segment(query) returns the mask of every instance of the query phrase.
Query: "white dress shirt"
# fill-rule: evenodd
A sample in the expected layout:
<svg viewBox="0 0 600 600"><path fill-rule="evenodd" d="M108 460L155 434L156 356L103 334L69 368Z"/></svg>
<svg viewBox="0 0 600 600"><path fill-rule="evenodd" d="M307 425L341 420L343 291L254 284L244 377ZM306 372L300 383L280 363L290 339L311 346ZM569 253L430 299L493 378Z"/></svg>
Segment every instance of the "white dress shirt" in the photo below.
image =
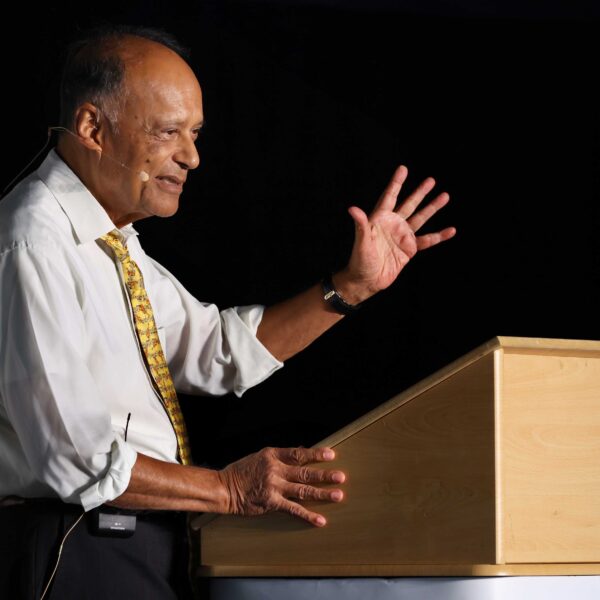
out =
<svg viewBox="0 0 600 600"><path fill-rule="evenodd" d="M127 295L115 258L98 238L115 228L106 212L56 152L51 150L38 170L22 181L0 204L0 498L11 495L26 497L58 497L68 503L81 503L86 511L121 495L127 487L138 452L166 461L177 462L177 444L174 430L152 384L138 344ZM132 225L121 228L131 256L140 268L154 312L158 333L178 392L213 396L233 391L237 396L265 379L282 366L255 337L265 307L256 305L219 311L215 305L199 302L163 267L144 253ZM131 419L125 434L128 413Z"/></svg>

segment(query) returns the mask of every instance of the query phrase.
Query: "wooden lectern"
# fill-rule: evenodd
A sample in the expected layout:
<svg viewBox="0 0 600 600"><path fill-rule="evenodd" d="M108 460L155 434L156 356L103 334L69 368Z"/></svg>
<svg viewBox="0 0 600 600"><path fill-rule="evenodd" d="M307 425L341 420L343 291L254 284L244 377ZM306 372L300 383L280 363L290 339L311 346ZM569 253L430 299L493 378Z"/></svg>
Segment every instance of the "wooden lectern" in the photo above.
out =
<svg viewBox="0 0 600 600"><path fill-rule="evenodd" d="M328 518L328 525L320 530L282 513L252 518L201 515L192 525L199 533L201 554L198 575L213 577L349 577L547 575L600 574L600 342L567 340L498 337L469 353L321 442L336 449L337 459L326 466L347 472L344 503L319 505L318 509Z"/></svg>

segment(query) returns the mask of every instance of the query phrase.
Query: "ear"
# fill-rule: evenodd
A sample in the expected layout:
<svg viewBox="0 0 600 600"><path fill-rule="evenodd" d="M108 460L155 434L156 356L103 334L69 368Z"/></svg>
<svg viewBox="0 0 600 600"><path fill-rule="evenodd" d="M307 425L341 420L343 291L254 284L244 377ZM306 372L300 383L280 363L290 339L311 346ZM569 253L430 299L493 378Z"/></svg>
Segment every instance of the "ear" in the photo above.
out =
<svg viewBox="0 0 600 600"><path fill-rule="evenodd" d="M102 147L100 143L100 109L91 103L86 102L79 106L75 113L74 126L75 132L79 138L81 143L91 150L98 152L102 152Z"/></svg>

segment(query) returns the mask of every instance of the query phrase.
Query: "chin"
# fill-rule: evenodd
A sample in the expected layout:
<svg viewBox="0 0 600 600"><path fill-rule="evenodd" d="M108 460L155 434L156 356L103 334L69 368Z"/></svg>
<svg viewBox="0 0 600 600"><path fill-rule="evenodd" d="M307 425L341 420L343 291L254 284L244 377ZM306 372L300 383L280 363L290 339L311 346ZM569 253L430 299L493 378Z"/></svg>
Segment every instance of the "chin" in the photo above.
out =
<svg viewBox="0 0 600 600"><path fill-rule="evenodd" d="M165 211L164 211L156 216L158 216L166 218L166 217L170 217L176 214L176 213L178 209L178 205L171 210Z"/></svg>
<svg viewBox="0 0 600 600"><path fill-rule="evenodd" d="M170 217L174 215L177 211L179 207L179 199L175 200L171 200L162 202L153 208L152 215L160 217Z"/></svg>

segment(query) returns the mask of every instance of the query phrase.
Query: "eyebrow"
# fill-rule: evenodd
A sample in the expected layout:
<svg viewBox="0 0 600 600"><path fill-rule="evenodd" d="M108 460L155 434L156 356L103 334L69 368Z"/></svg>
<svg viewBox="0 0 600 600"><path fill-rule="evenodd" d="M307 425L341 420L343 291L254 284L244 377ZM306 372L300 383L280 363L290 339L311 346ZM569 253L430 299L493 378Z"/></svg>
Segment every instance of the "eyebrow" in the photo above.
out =
<svg viewBox="0 0 600 600"><path fill-rule="evenodd" d="M157 122L159 126L163 126L169 124L180 126L182 126L186 123L184 121L175 119L171 120L172 119L161 119ZM202 120L193 125L192 124L192 128L203 128L205 124L205 120Z"/></svg>

